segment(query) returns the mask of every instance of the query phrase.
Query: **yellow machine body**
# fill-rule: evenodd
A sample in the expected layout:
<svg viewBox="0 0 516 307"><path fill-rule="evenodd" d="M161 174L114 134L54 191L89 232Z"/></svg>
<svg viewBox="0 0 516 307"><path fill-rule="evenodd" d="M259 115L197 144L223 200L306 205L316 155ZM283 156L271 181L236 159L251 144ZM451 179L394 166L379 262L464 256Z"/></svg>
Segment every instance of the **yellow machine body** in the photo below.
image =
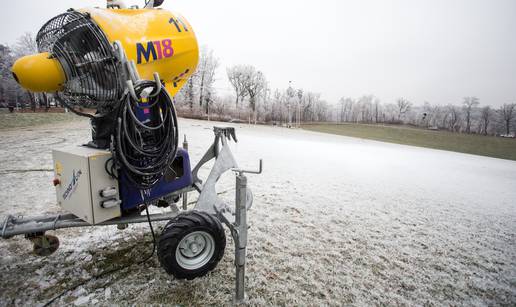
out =
<svg viewBox="0 0 516 307"><path fill-rule="evenodd" d="M120 40L128 60L134 61L137 70L141 79L153 80L153 73L157 71L168 92L174 96L197 68L199 53L198 43L192 28L185 18L165 10L153 8L145 9L137 9L85 8L77 11L89 14L91 18L105 34L110 43ZM18 81L24 88L36 92L52 92L59 91L66 78L62 68L57 60L50 58L48 52L21 58L14 64L12 70Z"/></svg>
<svg viewBox="0 0 516 307"><path fill-rule="evenodd" d="M198 63L199 50L196 38L192 28L185 18L181 16L162 9L111 9L90 8L79 10L89 13L106 35L110 42L120 41L129 60L134 60L139 74L142 79L153 80L153 72L158 72L161 80L165 82L167 89L172 96L176 94L196 68Z"/></svg>

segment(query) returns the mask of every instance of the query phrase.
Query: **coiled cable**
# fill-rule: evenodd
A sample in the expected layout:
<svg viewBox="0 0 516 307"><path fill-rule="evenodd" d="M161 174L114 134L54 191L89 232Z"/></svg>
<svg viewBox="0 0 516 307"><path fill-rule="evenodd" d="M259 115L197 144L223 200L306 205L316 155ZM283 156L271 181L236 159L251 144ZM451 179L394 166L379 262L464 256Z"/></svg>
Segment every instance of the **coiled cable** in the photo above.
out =
<svg viewBox="0 0 516 307"><path fill-rule="evenodd" d="M177 153L178 145L178 132L176 111L172 100L166 91L162 88L158 95L149 98L145 105L137 101L130 95L126 93L119 106L117 120L114 133L112 150L113 156L113 161L124 177L128 179L129 183L141 190L151 189L162 177L173 161ZM152 88L152 93L157 91L155 81L138 81L134 87L136 95L140 98L143 91L148 88Z"/></svg>

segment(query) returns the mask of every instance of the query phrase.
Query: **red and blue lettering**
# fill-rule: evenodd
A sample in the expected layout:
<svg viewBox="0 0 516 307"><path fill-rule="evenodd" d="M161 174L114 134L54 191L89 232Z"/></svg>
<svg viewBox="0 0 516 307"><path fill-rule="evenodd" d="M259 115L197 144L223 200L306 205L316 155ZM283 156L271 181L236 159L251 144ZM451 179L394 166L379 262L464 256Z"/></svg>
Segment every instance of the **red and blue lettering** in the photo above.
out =
<svg viewBox="0 0 516 307"><path fill-rule="evenodd" d="M153 61L158 60L165 58L172 57L174 52L171 39L166 39L159 41L149 41L145 43L136 43L137 59L137 64L146 63Z"/></svg>

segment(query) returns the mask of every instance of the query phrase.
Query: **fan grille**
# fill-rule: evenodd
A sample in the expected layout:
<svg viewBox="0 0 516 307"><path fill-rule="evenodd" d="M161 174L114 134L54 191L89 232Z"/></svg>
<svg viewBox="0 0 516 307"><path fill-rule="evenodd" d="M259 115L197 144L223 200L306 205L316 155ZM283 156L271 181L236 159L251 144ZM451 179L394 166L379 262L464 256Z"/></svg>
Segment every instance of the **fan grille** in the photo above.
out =
<svg viewBox="0 0 516 307"><path fill-rule="evenodd" d="M48 52L54 57L58 59L63 67L67 80L64 86L64 90L60 95L69 104L89 108L96 108L111 105L117 102L123 91L120 75L120 63L116 58L107 38L102 31L87 14L71 10L48 21L38 32L36 39L40 52Z"/></svg>

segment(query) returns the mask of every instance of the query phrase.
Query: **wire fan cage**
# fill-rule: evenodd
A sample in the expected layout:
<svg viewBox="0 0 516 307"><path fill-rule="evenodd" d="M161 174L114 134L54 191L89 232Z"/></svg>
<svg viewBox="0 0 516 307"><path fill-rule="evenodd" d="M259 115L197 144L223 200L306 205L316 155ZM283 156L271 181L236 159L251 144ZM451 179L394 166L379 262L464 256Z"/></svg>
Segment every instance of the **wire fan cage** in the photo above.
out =
<svg viewBox="0 0 516 307"><path fill-rule="evenodd" d="M48 52L60 61L66 76L67 81L64 85L64 91L60 94L67 104L90 108L97 108L112 105L117 102L123 90L120 75L121 70L119 62L116 58L107 38L103 32L87 13L83 13L71 10L66 13L56 16L45 24L38 33L36 39L40 52Z"/></svg>

